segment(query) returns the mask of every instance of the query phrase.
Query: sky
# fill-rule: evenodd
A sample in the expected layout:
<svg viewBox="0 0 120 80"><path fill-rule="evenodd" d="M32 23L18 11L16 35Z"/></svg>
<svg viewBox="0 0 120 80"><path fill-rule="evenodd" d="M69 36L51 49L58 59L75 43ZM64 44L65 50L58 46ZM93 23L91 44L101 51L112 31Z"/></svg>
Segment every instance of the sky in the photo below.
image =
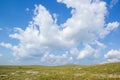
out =
<svg viewBox="0 0 120 80"><path fill-rule="evenodd" d="M85 65L98 64L110 62L120 62L120 1L118 0L11 0L0 0L0 65L55 65L76 64Z"/></svg>

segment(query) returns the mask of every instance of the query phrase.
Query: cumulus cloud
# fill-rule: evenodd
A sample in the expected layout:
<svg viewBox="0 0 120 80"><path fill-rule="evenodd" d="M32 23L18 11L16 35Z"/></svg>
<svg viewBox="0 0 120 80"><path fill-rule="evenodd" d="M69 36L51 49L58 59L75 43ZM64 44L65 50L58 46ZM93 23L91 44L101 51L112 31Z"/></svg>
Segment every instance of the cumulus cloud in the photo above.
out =
<svg viewBox="0 0 120 80"><path fill-rule="evenodd" d="M12 49L13 46L9 43L7 43L1 42L0 45L1 46Z"/></svg>
<svg viewBox="0 0 120 80"><path fill-rule="evenodd" d="M111 8L118 3L118 0L111 0L110 4L110 8Z"/></svg>
<svg viewBox="0 0 120 80"><path fill-rule="evenodd" d="M110 33L110 32L118 27L119 27L120 23L118 22L111 22L113 23L108 23L106 28L103 28L105 29L101 32L103 33L100 33L101 38L103 38Z"/></svg>
<svg viewBox="0 0 120 80"><path fill-rule="evenodd" d="M73 55L78 55L79 54L79 50L76 48L71 48L70 52L72 56Z"/></svg>
<svg viewBox="0 0 120 80"><path fill-rule="evenodd" d="M100 48L105 48L106 46L106 45L96 40L94 41L96 45Z"/></svg>
<svg viewBox="0 0 120 80"><path fill-rule="evenodd" d="M52 62L52 65L62 65L60 64L64 65L63 64L71 63L73 58L71 57L66 53L65 53L61 55L57 55L46 53L41 59L40 61L42 62L46 62L46 64L51 65Z"/></svg>
<svg viewBox="0 0 120 80"><path fill-rule="evenodd" d="M100 42L99 43L99 39L103 38L107 35L113 30L119 26L119 23L117 22L106 23L105 20L105 16L107 12L107 10L106 3L102 1L98 0L91 0L93 1L87 0L57 0L57 2L66 4L67 8L72 8L71 12L72 16L73 17L68 18L65 23L61 24L60 26L56 23L57 19L57 15L55 14L50 14L49 12L44 6L40 5L35 5L34 15L33 20L29 23L28 27L24 30L20 28L15 28L15 32L16 31L14 34L10 34L9 37L14 38L19 40L19 44L17 45L13 45L9 43L0 43L0 45L6 47L6 48L10 48L13 52L13 54L18 60L24 58L31 58L38 57L39 55L40 61L45 62L54 63L58 64L64 62L64 63L68 63L73 60L73 57L71 56L75 55L77 59L82 59L88 56L93 54L94 52L97 53L100 51L101 47L105 47L104 46L104 44ZM51 53L55 51L53 50L58 50L63 52L61 55L56 53ZM84 46L83 50L80 50L76 47L80 45L84 45ZM96 50L91 46L96 46L100 47ZM70 53L66 54L65 55L65 51L67 51ZM60 27L63 29L62 30L58 28ZM93 43L95 44L90 44Z"/></svg>
<svg viewBox="0 0 120 80"><path fill-rule="evenodd" d="M119 62L120 60L120 50L112 50L114 49L111 50L106 54L104 56L107 60L109 62Z"/></svg>
<svg viewBox="0 0 120 80"><path fill-rule="evenodd" d="M85 48L81 51L80 52L77 58L80 59L86 58L85 57L90 55L93 54L94 50L90 45L85 45Z"/></svg>
<svg viewBox="0 0 120 80"><path fill-rule="evenodd" d="M101 53L101 51L106 48L106 45L96 40L91 43L92 45L89 44L84 44L84 48L80 50L80 49L77 48L71 48L70 53L72 56L76 56L76 58L79 60L80 59L88 58L88 57L92 56L93 58L98 58L99 57L99 53ZM92 46L94 46L92 47ZM94 48L93 48L94 47Z"/></svg>

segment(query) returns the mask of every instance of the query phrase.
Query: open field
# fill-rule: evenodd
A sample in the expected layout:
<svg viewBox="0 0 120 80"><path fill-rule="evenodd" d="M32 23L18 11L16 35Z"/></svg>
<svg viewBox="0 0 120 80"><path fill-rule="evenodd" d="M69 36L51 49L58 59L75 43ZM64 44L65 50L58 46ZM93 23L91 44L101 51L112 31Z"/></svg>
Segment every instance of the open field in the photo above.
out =
<svg viewBox="0 0 120 80"><path fill-rule="evenodd" d="M107 63L109 64L104 64L88 66L72 65L56 66L0 66L0 80L120 80L120 63Z"/></svg>

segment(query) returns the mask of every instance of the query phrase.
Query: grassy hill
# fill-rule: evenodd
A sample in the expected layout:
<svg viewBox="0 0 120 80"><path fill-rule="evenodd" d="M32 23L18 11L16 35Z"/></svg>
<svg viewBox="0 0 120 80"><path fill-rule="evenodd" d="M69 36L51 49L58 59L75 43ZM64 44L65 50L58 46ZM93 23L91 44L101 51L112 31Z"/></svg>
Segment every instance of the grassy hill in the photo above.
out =
<svg viewBox="0 0 120 80"><path fill-rule="evenodd" d="M103 64L88 66L72 65L56 66L0 66L0 80L120 80L120 62L118 63L113 63Z"/></svg>

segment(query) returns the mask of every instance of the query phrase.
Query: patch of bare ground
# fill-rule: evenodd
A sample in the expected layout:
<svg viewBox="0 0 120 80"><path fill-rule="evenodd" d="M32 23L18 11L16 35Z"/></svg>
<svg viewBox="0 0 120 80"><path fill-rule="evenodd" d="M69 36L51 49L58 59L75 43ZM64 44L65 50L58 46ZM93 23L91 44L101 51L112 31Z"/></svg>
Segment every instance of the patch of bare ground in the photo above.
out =
<svg viewBox="0 0 120 80"><path fill-rule="evenodd" d="M80 73L74 73L76 74L72 74L77 77L82 76L84 75Z"/></svg>
<svg viewBox="0 0 120 80"><path fill-rule="evenodd" d="M27 74L38 74L40 72L34 71L29 70L31 71L26 71Z"/></svg>
<svg viewBox="0 0 120 80"><path fill-rule="evenodd" d="M9 75L16 76L20 76L18 73L14 72Z"/></svg>
<svg viewBox="0 0 120 80"><path fill-rule="evenodd" d="M120 78L120 75L115 74L111 74L107 76L110 78Z"/></svg>
<svg viewBox="0 0 120 80"><path fill-rule="evenodd" d="M120 78L120 75L116 74L92 74L92 76L100 77L107 78Z"/></svg>
<svg viewBox="0 0 120 80"><path fill-rule="evenodd" d="M0 77L4 77L9 75L0 75Z"/></svg>

